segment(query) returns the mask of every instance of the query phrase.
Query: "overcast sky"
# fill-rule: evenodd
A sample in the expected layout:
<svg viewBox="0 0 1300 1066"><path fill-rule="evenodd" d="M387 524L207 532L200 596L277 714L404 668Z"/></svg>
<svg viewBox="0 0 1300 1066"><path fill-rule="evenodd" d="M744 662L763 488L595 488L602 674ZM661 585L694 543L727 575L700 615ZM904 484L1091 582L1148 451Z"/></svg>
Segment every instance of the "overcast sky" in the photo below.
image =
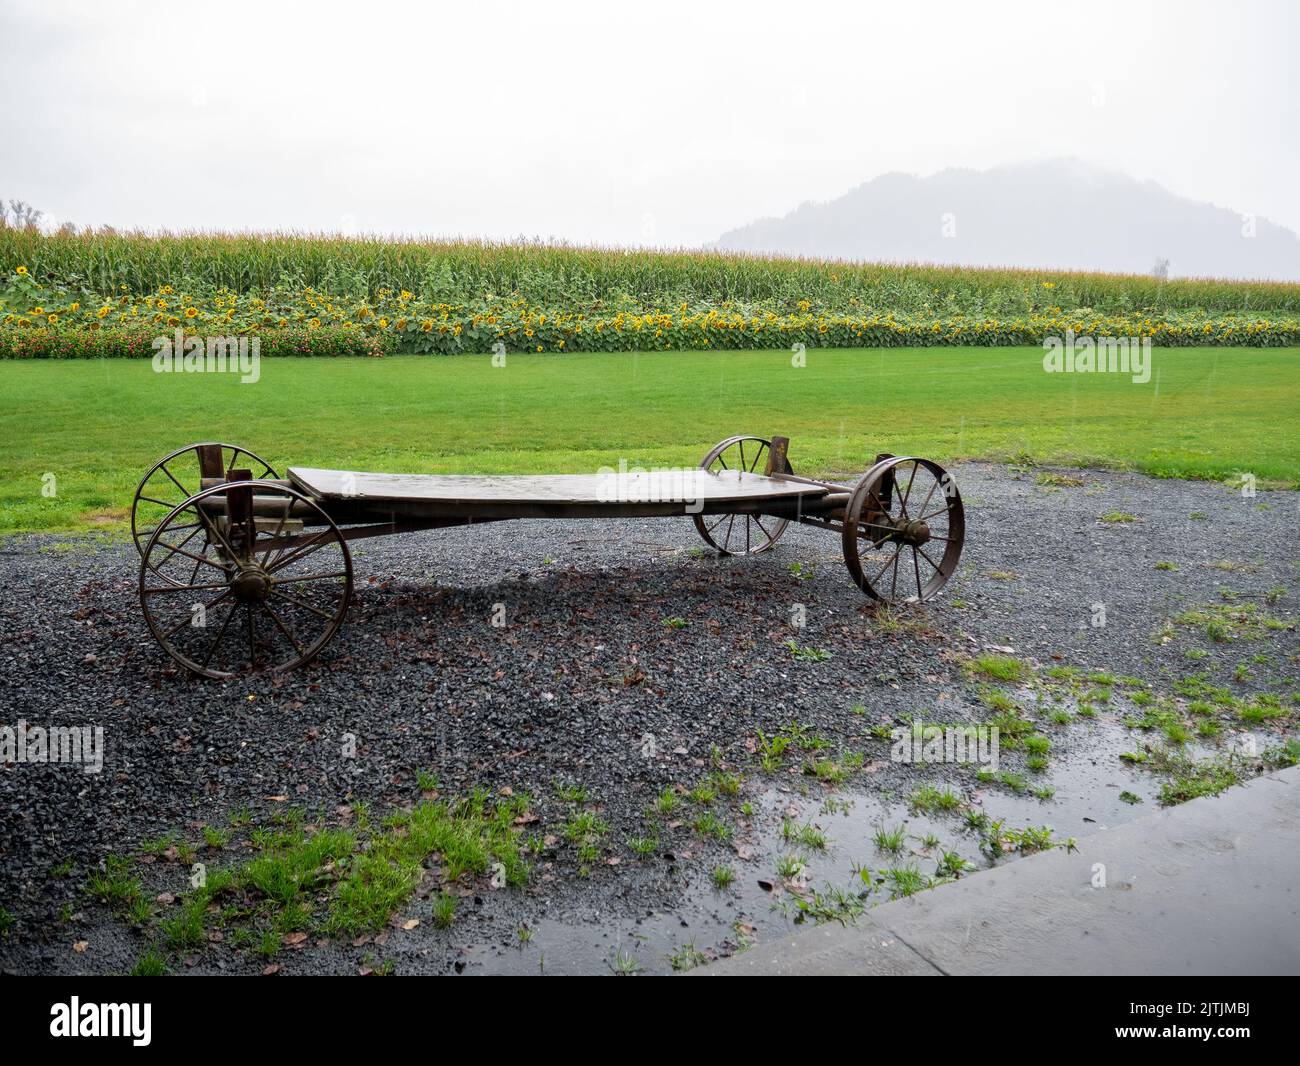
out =
<svg viewBox="0 0 1300 1066"><path fill-rule="evenodd" d="M1160 182L1179 194L1267 217L1300 231L1300 4L1255 2L889 3L561 3L467 0L452 4L331 3L0 0L0 196L24 198L60 220L127 227L346 230L509 237L522 234L601 243L695 245L753 219L833 196L890 169L925 174L950 166L984 167L1050 156L1074 156Z"/></svg>

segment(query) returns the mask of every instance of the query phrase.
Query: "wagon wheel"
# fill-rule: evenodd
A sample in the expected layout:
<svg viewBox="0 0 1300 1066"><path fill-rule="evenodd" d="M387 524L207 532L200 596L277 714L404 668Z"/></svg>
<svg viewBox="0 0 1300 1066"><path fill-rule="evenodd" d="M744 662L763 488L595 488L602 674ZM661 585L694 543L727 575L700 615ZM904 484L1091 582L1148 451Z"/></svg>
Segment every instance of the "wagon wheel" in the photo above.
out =
<svg viewBox="0 0 1300 1066"><path fill-rule="evenodd" d="M843 549L847 568L859 587L875 600L893 604L924 601L934 596L954 573L964 544L964 511L959 491L951 478L936 462L914 457L892 457L875 464L858 482L846 507L843 528Z"/></svg>
<svg viewBox="0 0 1300 1066"><path fill-rule="evenodd" d="M143 552L139 585L141 604L150 630L169 655L188 670L203 676L222 679L262 671L282 672L306 663L322 649L342 624L352 591L352 566L347 543L335 524L316 502L294 489L267 480L224 483L195 494L170 512L153 530ZM204 529L209 542L199 547L196 532Z"/></svg>
<svg viewBox="0 0 1300 1066"><path fill-rule="evenodd" d="M141 556L150 537L161 521L176 507L201 490L199 449L209 447L221 448L222 473L234 468L248 468L254 477L275 479L279 477L274 469L257 455L239 446L215 442L200 442L177 449L157 462L140 482L132 502L131 525L133 540Z"/></svg>
<svg viewBox="0 0 1300 1066"><path fill-rule="evenodd" d="M714 549L726 555L755 555L771 549L783 534L789 524L787 520L758 515L726 514L705 516L696 515L693 519L700 536ZM737 475L740 471L764 473L770 441L759 437L742 435L728 438L714 447L700 464L700 468L723 478Z"/></svg>

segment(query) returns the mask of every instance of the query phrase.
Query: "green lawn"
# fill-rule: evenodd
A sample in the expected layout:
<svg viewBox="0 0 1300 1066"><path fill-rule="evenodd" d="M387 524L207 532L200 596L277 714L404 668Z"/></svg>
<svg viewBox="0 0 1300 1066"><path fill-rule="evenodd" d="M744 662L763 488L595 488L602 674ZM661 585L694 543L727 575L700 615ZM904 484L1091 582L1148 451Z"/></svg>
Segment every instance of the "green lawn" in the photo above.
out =
<svg viewBox="0 0 1300 1066"><path fill-rule="evenodd" d="M695 465L712 444L731 433L786 434L796 469L807 473L860 471L880 450L936 457L1030 458L1040 462L1130 466L1162 475L1223 478L1248 470L1264 483L1300 484L1300 349L1155 349L1152 382L1139 386L1123 375L1045 374L1040 348L808 350L806 367L794 368L788 352L515 355L500 369L485 356L264 360L257 384L241 384L235 376L154 373L148 361L0 362L0 530L75 529L123 515L138 480L157 457L192 440L219 439L244 444L281 468L289 464L429 472L581 472L619 463ZM43 474L57 477L57 496L42 496Z"/></svg>

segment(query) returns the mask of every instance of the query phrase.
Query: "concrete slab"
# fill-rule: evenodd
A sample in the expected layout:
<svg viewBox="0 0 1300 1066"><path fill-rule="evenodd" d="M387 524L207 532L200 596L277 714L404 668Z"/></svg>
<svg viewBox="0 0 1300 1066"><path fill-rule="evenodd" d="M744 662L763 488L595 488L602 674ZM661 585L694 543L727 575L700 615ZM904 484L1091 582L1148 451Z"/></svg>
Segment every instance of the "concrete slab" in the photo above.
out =
<svg viewBox="0 0 1300 1066"><path fill-rule="evenodd" d="M689 971L693 975L811 976L837 972L877 976L942 976L942 972L889 932L875 923L871 917L865 915L849 932L852 936L842 936L847 931L836 925L817 926L710 965ZM835 971L827 969L827 956L834 957Z"/></svg>
<svg viewBox="0 0 1300 1066"><path fill-rule="evenodd" d="M766 945L707 967L704 972L766 974L896 974L932 972L956 975L1042 974L1104 975L1133 974L1222 975L1300 974L1300 766L1241 785L1219 796L1199 799L1081 839L1076 852L1055 851L1032 856L911 898L877 906L857 927L827 926Z"/></svg>

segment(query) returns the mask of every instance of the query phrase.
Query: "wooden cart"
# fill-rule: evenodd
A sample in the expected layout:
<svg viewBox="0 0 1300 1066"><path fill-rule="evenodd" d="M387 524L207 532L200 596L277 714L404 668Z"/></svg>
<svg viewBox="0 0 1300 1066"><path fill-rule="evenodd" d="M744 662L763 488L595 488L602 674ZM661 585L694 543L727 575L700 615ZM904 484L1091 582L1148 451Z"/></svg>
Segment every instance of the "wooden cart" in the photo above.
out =
<svg viewBox="0 0 1300 1066"><path fill-rule="evenodd" d="M798 477L789 464L787 439L735 436L720 442L694 471L605 471L592 475L510 476L404 475L293 467L283 479L269 464L240 446L211 442L189 445L161 459L143 478L132 505L132 532L141 557L139 593L148 627L168 654L186 669L207 677L228 678L262 670L284 671L305 664L325 646L341 626L352 594L353 569L348 542L367 537L504 520L690 516L704 542L723 555L756 555L772 548L792 521L839 532L849 575L872 599L888 603L917 602L933 598L956 569L965 534L961 496L945 471L929 459L883 455L852 485Z"/></svg>

